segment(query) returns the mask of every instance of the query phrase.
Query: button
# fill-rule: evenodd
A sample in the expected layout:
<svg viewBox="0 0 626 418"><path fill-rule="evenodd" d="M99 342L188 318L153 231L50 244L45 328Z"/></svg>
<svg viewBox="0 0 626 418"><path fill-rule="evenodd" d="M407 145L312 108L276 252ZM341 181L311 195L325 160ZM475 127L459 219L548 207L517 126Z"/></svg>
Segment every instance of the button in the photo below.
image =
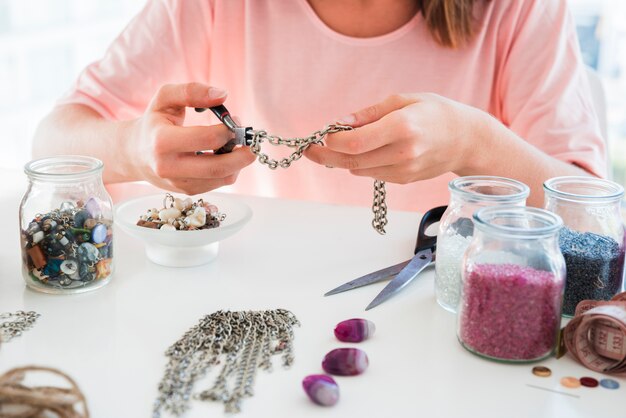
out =
<svg viewBox="0 0 626 418"><path fill-rule="evenodd" d="M577 378L573 377L563 377L560 381L561 385L567 388L578 388L581 386L581 382Z"/></svg>
<svg viewBox="0 0 626 418"><path fill-rule="evenodd" d="M550 369L544 366L535 366L537 367L533 367L532 372L535 375L541 377L549 377L552 373Z"/></svg>
<svg viewBox="0 0 626 418"><path fill-rule="evenodd" d="M620 386L619 382L615 381L617 380L610 379L606 378L608 379L604 379L600 380L599 384L603 387L607 389L618 389Z"/></svg>
<svg viewBox="0 0 626 418"><path fill-rule="evenodd" d="M590 377L583 377L579 379L582 386L593 388L598 386L599 384L598 380L594 378Z"/></svg>

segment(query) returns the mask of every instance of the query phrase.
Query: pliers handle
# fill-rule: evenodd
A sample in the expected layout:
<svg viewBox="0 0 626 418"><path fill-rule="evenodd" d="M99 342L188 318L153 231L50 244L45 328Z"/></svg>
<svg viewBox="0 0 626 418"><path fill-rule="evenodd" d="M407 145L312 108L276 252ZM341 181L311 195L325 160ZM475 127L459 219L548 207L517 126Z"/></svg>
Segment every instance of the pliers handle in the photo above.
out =
<svg viewBox="0 0 626 418"><path fill-rule="evenodd" d="M209 108L228 129L235 134L235 138L226 143L224 146L214 151L214 154L219 154L230 153L236 145L250 146L252 143L253 135L253 131L252 127L241 127L233 120L227 108L223 104ZM204 112L208 108L195 108L195 112Z"/></svg>

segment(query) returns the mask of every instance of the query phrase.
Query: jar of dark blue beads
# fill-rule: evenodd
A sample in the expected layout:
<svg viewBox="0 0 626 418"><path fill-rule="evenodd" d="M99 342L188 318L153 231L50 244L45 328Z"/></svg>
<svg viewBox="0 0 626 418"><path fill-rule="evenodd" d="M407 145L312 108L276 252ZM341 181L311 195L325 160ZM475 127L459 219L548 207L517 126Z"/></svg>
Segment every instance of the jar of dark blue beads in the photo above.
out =
<svg viewBox="0 0 626 418"><path fill-rule="evenodd" d="M544 183L545 199L545 208L561 216L565 224L560 232L559 244L566 263L567 274L562 315L573 316L578 303L583 300L608 300L621 290L624 275L625 236L623 223L620 213L620 203L625 191L622 186L611 181L590 177L567 176L550 179Z"/></svg>
<svg viewBox="0 0 626 418"><path fill-rule="evenodd" d="M23 277L29 288L48 293L79 293L100 288L110 281L113 270L113 222L112 201L102 182L103 163L95 158L83 156L56 156L32 161L25 165L25 171L29 181L27 190L22 200L19 213L21 236Z"/></svg>

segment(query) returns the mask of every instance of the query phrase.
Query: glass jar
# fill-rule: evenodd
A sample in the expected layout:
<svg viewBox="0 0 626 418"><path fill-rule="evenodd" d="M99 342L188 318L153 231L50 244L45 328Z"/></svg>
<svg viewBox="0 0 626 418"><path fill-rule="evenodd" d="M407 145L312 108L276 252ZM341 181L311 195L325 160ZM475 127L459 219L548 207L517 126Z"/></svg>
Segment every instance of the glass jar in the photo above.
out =
<svg viewBox="0 0 626 418"><path fill-rule="evenodd" d="M451 312L455 312L460 298L461 282L461 270L462 258L473 237L472 214L481 207L511 205L524 206L529 193L529 187L516 180L492 176L468 176L454 179L449 183L450 201L447 209L443 215L439 225L436 254L435 272L435 293L437 302L445 309Z"/></svg>
<svg viewBox="0 0 626 418"><path fill-rule="evenodd" d="M620 202L624 194L624 188L617 183L592 177L567 176L554 178L544 182L545 200L545 208L559 215L564 220L564 227L560 234L559 243L567 266L567 277L564 298L563 315L573 316L578 303L583 300L608 300L620 291L623 281L625 240L623 223L620 213Z"/></svg>
<svg viewBox="0 0 626 418"><path fill-rule="evenodd" d="M26 164L25 171L29 181L28 187L20 205L19 218L21 232L22 266L23 277L27 285L33 289L48 293L78 293L100 288L109 282L113 269L113 229L112 202L102 182L103 163L95 158L83 156L56 156L32 161Z"/></svg>
<svg viewBox="0 0 626 418"><path fill-rule="evenodd" d="M560 325L562 299L565 280L565 263L559 249L558 234L563 222L558 215L542 209L510 206L483 208L474 214L475 235L464 256L462 274L462 290L457 319L458 339L465 348L474 353L487 358L509 362L526 362L540 360L550 355L554 349Z"/></svg>

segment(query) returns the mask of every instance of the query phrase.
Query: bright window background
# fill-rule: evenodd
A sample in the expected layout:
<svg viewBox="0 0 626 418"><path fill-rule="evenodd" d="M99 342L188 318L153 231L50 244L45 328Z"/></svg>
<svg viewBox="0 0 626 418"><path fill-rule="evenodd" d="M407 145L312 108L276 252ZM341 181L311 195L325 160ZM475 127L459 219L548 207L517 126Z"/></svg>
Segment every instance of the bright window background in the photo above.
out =
<svg viewBox="0 0 626 418"><path fill-rule="evenodd" d="M146 0L0 0L0 120L2 148L0 155L0 167L22 167L30 158L31 141L38 123L52 107L56 99L66 92L82 69L89 63L101 57L109 44L141 8Z"/></svg>
<svg viewBox="0 0 626 418"><path fill-rule="evenodd" d="M107 46L144 4L144 0L0 0L0 125L2 129L2 150L0 157L0 167L20 167L30 159L30 143L38 122L50 109L57 98L67 90L82 68L102 56ZM575 16L585 62L600 74L607 93L609 136L614 179L626 185L626 0L569 0Z"/></svg>

